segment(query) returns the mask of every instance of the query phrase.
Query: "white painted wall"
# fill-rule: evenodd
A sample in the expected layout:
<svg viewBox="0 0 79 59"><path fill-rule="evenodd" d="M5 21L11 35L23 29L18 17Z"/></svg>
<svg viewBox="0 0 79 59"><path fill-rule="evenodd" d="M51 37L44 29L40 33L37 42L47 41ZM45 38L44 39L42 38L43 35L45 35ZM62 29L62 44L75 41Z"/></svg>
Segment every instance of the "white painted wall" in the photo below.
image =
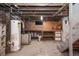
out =
<svg viewBox="0 0 79 59"><path fill-rule="evenodd" d="M69 26L68 17L63 17L62 20L62 41L66 42L64 41L66 41L66 38L69 34L68 35L69 31ZM67 23L66 24L66 22L67 22Z"/></svg>
<svg viewBox="0 0 79 59"><path fill-rule="evenodd" d="M78 21L79 23L79 4L74 4L72 7L72 26L74 26Z"/></svg>
<svg viewBox="0 0 79 59"><path fill-rule="evenodd" d="M73 4L72 9L72 15L71 13L72 19L69 21L71 21L72 29L72 39L73 41L79 38L79 3L77 4Z"/></svg>
<svg viewBox="0 0 79 59"><path fill-rule="evenodd" d="M73 44L77 40L79 39L79 4L73 4L72 6L70 6L70 8L69 8L70 10L69 10L69 21L70 23L69 24L71 24L71 28L68 27L68 24L63 23L65 22L65 20L68 20L68 18L67 17L62 18L62 24L63 24L63 27L62 28L63 28L63 31L62 31L62 40L63 42L58 45L58 48L60 52L62 52L67 49L68 47L70 47L70 52L72 52L71 55L74 53L72 51L71 45L69 46L69 44L71 44L71 41L72 41ZM68 37L68 40L67 40L67 37ZM68 30L70 31L68 32ZM69 35L67 35L69 33ZM66 35L67 35L67 36ZM70 36L71 36L71 37ZM71 39L71 40L70 39ZM70 41L69 40L70 40Z"/></svg>
<svg viewBox="0 0 79 59"><path fill-rule="evenodd" d="M79 38L78 34L79 36L79 11L78 13L79 8L79 4L73 4L72 9L72 14L71 12L72 19L70 20L72 28L72 37L73 39L71 40L74 40L78 38ZM69 26L68 17L63 17L62 20L62 41L64 41L65 42L69 34ZM67 24L65 24L65 22L67 19Z"/></svg>

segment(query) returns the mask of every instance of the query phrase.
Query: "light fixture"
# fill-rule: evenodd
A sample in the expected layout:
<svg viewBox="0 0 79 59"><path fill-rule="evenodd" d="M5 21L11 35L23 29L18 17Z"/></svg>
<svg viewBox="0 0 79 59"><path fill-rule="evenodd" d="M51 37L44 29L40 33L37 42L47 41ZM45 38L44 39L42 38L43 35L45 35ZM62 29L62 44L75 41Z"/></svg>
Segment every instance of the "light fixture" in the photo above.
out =
<svg viewBox="0 0 79 59"><path fill-rule="evenodd" d="M15 5L15 7L18 7L18 5Z"/></svg>
<svg viewBox="0 0 79 59"><path fill-rule="evenodd" d="M43 16L42 16L40 18L43 22Z"/></svg>
<svg viewBox="0 0 79 59"><path fill-rule="evenodd" d="M37 3L33 5L43 6L47 6L49 4L47 3Z"/></svg>

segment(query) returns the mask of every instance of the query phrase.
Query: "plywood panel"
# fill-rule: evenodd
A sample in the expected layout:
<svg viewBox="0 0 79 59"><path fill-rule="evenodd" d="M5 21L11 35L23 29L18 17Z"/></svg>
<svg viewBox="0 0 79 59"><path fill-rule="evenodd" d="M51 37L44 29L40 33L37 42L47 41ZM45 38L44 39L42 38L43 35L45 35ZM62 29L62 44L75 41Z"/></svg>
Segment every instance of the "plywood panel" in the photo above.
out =
<svg viewBox="0 0 79 59"><path fill-rule="evenodd" d="M43 25L35 25L35 22L33 21L26 21L25 25L25 29L28 30L39 30L48 31L52 31L61 30L57 28L60 26L61 22L60 20L59 22L53 21L45 21L44 20Z"/></svg>

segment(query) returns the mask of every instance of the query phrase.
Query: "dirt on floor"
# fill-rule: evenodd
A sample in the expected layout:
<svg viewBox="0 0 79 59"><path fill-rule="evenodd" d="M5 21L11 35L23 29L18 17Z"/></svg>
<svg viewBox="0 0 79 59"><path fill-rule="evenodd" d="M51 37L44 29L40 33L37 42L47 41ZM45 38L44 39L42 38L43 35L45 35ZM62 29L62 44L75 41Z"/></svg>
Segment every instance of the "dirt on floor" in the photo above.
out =
<svg viewBox="0 0 79 59"><path fill-rule="evenodd" d="M31 43L32 44L26 45L22 45L22 46L21 50L20 50L16 52L7 54L7 56L63 56L65 54L62 54L61 51L60 53L58 49L57 51L57 47L58 41L51 40L47 40L41 41L40 42L36 40L32 40ZM67 53L66 55L68 55Z"/></svg>

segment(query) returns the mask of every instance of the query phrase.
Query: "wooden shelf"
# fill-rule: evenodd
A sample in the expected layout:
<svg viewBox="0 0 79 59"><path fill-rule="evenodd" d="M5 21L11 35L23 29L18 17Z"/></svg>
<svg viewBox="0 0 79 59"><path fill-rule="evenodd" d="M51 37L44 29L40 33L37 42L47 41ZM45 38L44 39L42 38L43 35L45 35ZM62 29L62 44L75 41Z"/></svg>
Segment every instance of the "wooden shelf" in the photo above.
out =
<svg viewBox="0 0 79 59"><path fill-rule="evenodd" d="M50 39L49 38L53 39L55 36L55 32L53 31L43 31L43 38L41 39L48 39L46 38Z"/></svg>
<svg viewBox="0 0 79 59"><path fill-rule="evenodd" d="M37 40L38 36L36 35L41 35L42 37L42 39L47 39L52 38L50 39L55 39L56 35L55 37L56 33L56 31L41 31L35 30L37 31L33 30L26 30L26 32L31 33L31 37L34 38L36 38Z"/></svg>
<svg viewBox="0 0 79 59"><path fill-rule="evenodd" d="M55 37L52 35L43 35L43 37Z"/></svg>

